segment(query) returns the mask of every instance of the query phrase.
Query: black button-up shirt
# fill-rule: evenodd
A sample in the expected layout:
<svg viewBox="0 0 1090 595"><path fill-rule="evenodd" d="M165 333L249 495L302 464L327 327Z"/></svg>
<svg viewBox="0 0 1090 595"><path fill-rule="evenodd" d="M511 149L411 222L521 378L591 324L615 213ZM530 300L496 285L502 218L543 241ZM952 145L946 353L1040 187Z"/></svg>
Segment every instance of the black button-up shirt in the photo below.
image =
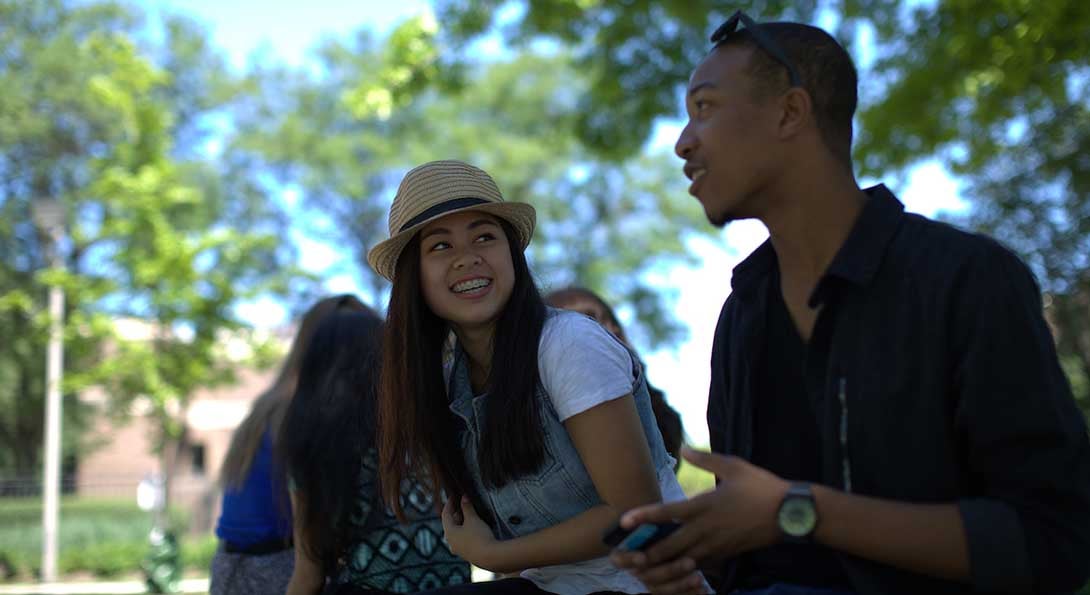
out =
<svg viewBox="0 0 1090 595"><path fill-rule="evenodd" d="M800 335L783 298L778 274L774 270L769 288L765 329L765 348L754 388L759 397L752 404L753 425L762 429L753 435L751 462L779 476L796 481L823 482L821 429L813 402L808 396L804 365L807 360L807 345ZM764 588L774 583L780 583L850 590L850 583L836 552L820 544L785 542L750 552L739 572L738 585L746 590Z"/></svg>
<svg viewBox="0 0 1090 595"><path fill-rule="evenodd" d="M822 483L845 491L910 503L958 503L968 539L972 586L934 579L843 554L841 559L855 589L862 593L958 593L981 592L1048 593L1074 591L1086 580L1090 561L1090 447L1085 420L1075 405L1043 315L1039 289L1024 263L995 241L905 212L901 203L882 185L867 190L869 198L853 229L811 296L811 307L822 306L807 351L806 382L822 431ZM712 451L752 458L753 406L764 351L767 298L777 263L772 245L767 242L733 270L732 291L720 314L712 354L708 420Z"/></svg>

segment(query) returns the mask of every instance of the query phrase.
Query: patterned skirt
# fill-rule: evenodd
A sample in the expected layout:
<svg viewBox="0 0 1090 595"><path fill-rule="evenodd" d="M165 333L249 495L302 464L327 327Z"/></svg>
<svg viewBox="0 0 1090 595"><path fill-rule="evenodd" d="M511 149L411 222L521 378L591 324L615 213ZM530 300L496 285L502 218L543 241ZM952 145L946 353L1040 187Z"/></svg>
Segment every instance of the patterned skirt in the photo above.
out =
<svg viewBox="0 0 1090 595"><path fill-rule="evenodd" d="M270 554L259 555L225 552L222 542L213 557L211 562L210 595L258 595L281 594L285 592L294 568L294 550L290 548Z"/></svg>

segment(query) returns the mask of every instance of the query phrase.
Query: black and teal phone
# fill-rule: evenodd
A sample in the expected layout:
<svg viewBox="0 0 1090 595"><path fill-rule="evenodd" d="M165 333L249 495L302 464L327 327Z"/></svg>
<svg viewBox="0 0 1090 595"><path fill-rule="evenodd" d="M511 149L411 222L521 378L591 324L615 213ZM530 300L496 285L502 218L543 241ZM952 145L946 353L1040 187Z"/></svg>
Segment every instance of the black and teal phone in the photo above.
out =
<svg viewBox="0 0 1090 595"><path fill-rule="evenodd" d="M625 552L642 551L665 538L682 526L674 522L666 523L647 523L641 524L631 530L622 528L618 523L604 534L603 540L605 544L618 551Z"/></svg>

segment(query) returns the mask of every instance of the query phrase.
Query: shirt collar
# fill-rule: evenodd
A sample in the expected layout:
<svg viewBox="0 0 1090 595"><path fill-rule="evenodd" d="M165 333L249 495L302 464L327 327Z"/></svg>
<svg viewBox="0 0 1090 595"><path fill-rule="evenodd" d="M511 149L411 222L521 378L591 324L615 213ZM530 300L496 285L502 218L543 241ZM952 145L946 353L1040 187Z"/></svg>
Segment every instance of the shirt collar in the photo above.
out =
<svg viewBox="0 0 1090 595"><path fill-rule="evenodd" d="M746 258L734 268L731 280L732 292L749 286L757 279L764 277L776 266L777 258L770 239L764 242Z"/></svg>
<svg viewBox="0 0 1090 595"><path fill-rule="evenodd" d="M860 286L866 286L872 281L878 270L889 242L896 232L904 212L904 206L883 183L863 190L869 196L861 213L810 299L811 307L823 302L827 277L836 277ZM731 282L733 290L745 288L755 281L768 275L776 265L777 259L771 240L767 240L734 269Z"/></svg>

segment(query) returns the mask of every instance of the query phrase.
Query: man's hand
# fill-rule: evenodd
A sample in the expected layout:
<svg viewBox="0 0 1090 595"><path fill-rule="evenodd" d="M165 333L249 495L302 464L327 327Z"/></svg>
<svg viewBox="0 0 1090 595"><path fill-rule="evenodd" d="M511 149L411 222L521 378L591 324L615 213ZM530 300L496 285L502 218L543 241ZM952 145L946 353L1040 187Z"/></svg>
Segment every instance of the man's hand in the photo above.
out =
<svg viewBox="0 0 1090 595"><path fill-rule="evenodd" d="M685 594L702 592L700 576L696 570L697 564L709 559L724 559L777 543L781 536L776 519L778 508L789 486L788 482L739 458L695 451L686 447L681 451L684 458L696 466L714 473L720 481L717 488L685 501L639 507L622 515L621 526L631 529L641 524L674 521L681 523L681 528L645 552L615 553L610 557L616 566L630 570L655 594Z"/></svg>
<svg viewBox="0 0 1090 595"><path fill-rule="evenodd" d="M696 564L691 558L683 557L656 565L648 563L646 554L639 552L615 552L610 555L614 566L628 570L642 582L653 595L703 595L711 592L705 586L704 576L696 569Z"/></svg>

